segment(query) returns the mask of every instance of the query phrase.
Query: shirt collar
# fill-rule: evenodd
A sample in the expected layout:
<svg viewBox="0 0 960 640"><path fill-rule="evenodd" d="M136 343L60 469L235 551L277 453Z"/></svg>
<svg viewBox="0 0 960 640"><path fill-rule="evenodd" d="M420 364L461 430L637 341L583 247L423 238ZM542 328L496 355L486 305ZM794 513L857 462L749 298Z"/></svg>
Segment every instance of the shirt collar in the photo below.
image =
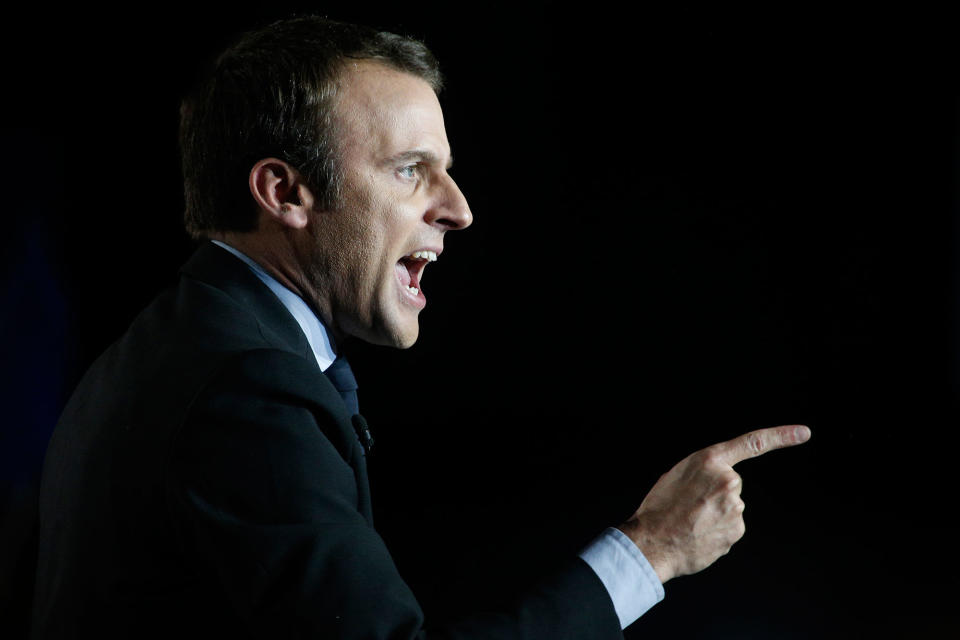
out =
<svg viewBox="0 0 960 640"><path fill-rule="evenodd" d="M335 347L327 331L316 315L303 299L280 283L266 272L260 265L243 253L231 246L217 240L212 240L213 243L228 251L244 262L265 285L274 293L300 326L314 354L318 364L322 370L326 370L336 357Z"/></svg>

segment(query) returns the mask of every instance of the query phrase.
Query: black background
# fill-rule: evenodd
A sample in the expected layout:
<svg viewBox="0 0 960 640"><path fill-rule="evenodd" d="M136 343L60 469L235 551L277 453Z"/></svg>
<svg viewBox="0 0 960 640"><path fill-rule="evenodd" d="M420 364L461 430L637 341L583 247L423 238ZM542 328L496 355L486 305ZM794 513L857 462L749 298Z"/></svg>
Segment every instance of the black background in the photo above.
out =
<svg viewBox="0 0 960 640"><path fill-rule="evenodd" d="M693 450L757 427L805 422L815 434L806 446L742 463L748 534L710 570L666 584L667 597L626 633L628 637L718 638L945 637L960 633L955 532L958 380L957 43L950 14L797 8L632 10L613 3L480 5L420 2L337 9L321 3L260 10L197 4L118 10L85 6L64 15L28 7L5 18L2 285L3 427L0 444L4 499L4 572L15 577L30 554L23 522L46 439L66 396L88 364L174 276L193 248L179 226L182 206L176 133L179 101L200 65L239 32L302 8L423 38L438 56L449 81L441 99L456 160L453 173L472 205L474 227L448 237L442 261L428 269L419 343L405 352L352 344L362 408L378 440L370 461L378 526L431 620L495 604L579 549L601 530L628 517L660 474ZM6 612L26 605L15 592Z"/></svg>

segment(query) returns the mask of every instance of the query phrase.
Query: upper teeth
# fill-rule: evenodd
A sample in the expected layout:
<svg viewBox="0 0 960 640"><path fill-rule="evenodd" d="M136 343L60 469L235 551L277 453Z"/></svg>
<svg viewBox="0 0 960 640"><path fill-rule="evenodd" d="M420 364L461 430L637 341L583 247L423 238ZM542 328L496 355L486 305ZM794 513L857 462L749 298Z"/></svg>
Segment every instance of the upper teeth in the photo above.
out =
<svg viewBox="0 0 960 640"><path fill-rule="evenodd" d="M433 251L425 250L427 251L417 251L409 255L410 258L419 259L424 259L432 262L437 260L437 253Z"/></svg>

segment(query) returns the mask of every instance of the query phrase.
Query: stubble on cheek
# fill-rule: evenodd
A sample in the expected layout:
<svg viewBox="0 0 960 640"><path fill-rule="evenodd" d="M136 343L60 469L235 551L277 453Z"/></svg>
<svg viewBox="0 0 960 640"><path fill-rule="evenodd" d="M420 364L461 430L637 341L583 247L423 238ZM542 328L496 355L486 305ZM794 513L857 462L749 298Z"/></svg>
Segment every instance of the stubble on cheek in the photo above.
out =
<svg viewBox="0 0 960 640"><path fill-rule="evenodd" d="M372 227L366 203L352 199L334 211L319 214L314 234L314 257L311 261L311 278L321 297L327 301L334 332L342 334L362 336L368 332L373 322L379 256L375 255L377 251L376 243L372 239Z"/></svg>

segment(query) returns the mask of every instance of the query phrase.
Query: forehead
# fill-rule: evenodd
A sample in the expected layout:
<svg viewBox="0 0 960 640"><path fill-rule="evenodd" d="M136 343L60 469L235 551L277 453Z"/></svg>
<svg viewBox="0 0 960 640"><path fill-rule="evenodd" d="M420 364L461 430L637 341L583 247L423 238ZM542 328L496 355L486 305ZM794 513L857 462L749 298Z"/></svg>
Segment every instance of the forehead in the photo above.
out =
<svg viewBox="0 0 960 640"><path fill-rule="evenodd" d="M441 157L449 157L449 145L446 138L441 107L435 93L428 83L420 78L391 68L375 61L362 60L349 63L340 79L334 112L343 153L346 157L361 156L372 158L379 157L384 158L415 149L430 151Z"/></svg>

